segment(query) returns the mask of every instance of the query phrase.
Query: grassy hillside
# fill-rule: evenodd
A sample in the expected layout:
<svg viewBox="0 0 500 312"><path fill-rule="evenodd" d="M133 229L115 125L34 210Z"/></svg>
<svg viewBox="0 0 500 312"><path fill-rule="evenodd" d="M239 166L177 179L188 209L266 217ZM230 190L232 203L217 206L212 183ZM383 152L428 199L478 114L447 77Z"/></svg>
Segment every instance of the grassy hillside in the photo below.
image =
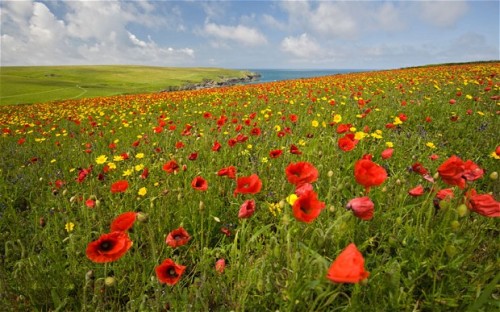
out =
<svg viewBox="0 0 500 312"><path fill-rule="evenodd" d="M148 92L156 92L172 86L179 86L189 83L201 82L205 79L217 80L222 78L235 77L243 77L246 72L216 68L178 68L131 66L38 66L34 67L0 67L0 104L16 104L35 103L66 99L74 99L123 94L134 94Z"/></svg>

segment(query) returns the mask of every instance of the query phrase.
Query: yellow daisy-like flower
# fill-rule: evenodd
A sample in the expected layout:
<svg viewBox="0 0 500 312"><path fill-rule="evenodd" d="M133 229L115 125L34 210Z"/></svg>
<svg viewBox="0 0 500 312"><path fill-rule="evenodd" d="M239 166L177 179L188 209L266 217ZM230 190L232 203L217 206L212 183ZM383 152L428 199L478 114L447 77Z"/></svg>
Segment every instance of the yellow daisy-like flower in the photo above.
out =
<svg viewBox="0 0 500 312"><path fill-rule="evenodd" d="M359 132L356 132L354 137L356 141L357 140L361 140L364 139L367 135L368 134L362 131L357 131Z"/></svg>
<svg viewBox="0 0 500 312"><path fill-rule="evenodd" d="M286 200L292 207L293 205L298 198L299 197L295 194L290 194L287 198L286 196Z"/></svg>
<svg viewBox="0 0 500 312"><path fill-rule="evenodd" d="M279 125L275 125L274 130L277 132L281 131L281 127Z"/></svg>
<svg viewBox="0 0 500 312"><path fill-rule="evenodd" d="M386 147L391 148L395 145L391 142L389 141L385 143Z"/></svg>
<svg viewBox="0 0 500 312"><path fill-rule="evenodd" d="M376 130L376 131L370 134L370 136L376 139L382 139L382 131L380 130Z"/></svg>
<svg viewBox="0 0 500 312"><path fill-rule="evenodd" d="M96 160L95 160L97 164L102 164L106 163L108 159L107 160L107 156L103 155L101 155L97 157Z"/></svg>
<svg viewBox="0 0 500 312"><path fill-rule="evenodd" d="M117 168L116 164L112 162L110 162L107 164L108 168L112 170Z"/></svg>
<svg viewBox="0 0 500 312"><path fill-rule="evenodd" d="M118 162L123 161L124 159L121 155L117 155L113 157L113 161Z"/></svg>
<svg viewBox="0 0 500 312"><path fill-rule="evenodd" d="M301 138L298 142L298 145L301 146L305 146L306 145L306 141L302 139Z"/></svg>
<svg viewBox="0 0 500 312"><path fill-rule="evenodd" d="M319 126L319 122L317 120L313 120L311 123L312 127L318 127Z"/></svg>
<svg viewBox="0 0 500 312"><path fill-rule="evenodd" d="M335 114L333 118L333 122L336 123L340 123L342 120L342 118L340 114Z"/></svg>
<svg viewBox="0 0 500 312"><path fill-rule="evenodd" d="M135 157L136 159L140 159L144 158L145 154L144 156L144 153L139 153L138 154L137 153Z"/></svg>
<svg viewBox="0 0 500 312"><path fill-rule="evenodd" d="M76 225L72 222L69 222L65 224L65 230L69 233L73 231L75 226Z"/></svg>
<svg viewBox="0 0 500 312"><path fill-rule="evenodd" d="M351 132L356 132L357 128L356 127L352 127L348 130Z"/></svg>
<svg viewBox="0 0 500 312"><path fill-rule="evenodd" d="M261 162L262 163L267 163L268 162L268 158L266 157L262 157Z"/></svg>
<svg viewBox="0 0 500 312"><path fill-rule="evenodd" d="M500 156L496 154L496 153L494 150L492 153L491 151L490 157L491 157L495 159L500 159Z"/></svg>
<svg viewBox="0 0 500 312"><path fill-rule="evenodd" d="M399 125L403 123L399 117L395 117L394 120L393 124L395 125Z"/></svg>
<svg viewBox="0 0 500 312"><path fill-rule="evenodd" d="M250 144L248 144L247 147L247 149L251 149L254 147Z"/></svg>
<svg viewBox="0 0 500 312"><path fill-rule="evenodd" d="M128 169L124 171L122 175L123 177L130 176L132 173L133 172L132 169Z"/></svg>
<svg viewBox="0 0 500 312"><path fill-rule="evenodd" d="M434 149L437 147L433 144L435 143L429 142L428 143L427 141L426 146L432 149Z"/></svg>
<svg viewBox="0 0 500 312"><path fill-rule="evenodd" d="M146 187L143 187L139 189L138 194L140 196L145 196L147 194L147 190Z"/></svg>
<svg viewBox="0 0 500 312"><path fill-rule="evenodd" d="M144 165L143 164L139 164L135 166L134 169L136 171L142 171L144 169Z"/></svg>

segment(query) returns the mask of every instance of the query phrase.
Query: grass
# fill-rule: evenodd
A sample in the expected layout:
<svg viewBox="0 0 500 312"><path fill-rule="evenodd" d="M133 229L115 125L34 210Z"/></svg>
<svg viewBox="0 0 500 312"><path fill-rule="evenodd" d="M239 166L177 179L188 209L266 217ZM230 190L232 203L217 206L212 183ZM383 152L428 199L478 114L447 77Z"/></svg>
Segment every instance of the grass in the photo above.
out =
<svg viewBox="0 0 500 312"><path fill-rule="evenodd" d="M492 311L499 310L499 219L473 212L465 193L473 188L479 193L499 197L498 112L500 62L494 63L441 66L362 73L192 91L104 97L28 105L5 105L0 107L0 150L0 303L6 310L131 311ZM325 207L311 224L299 221L286 199L296 191L285 175L286 167L301 160L311 163L320 173L312 187ZM133 211L141 214L128 234L134 245L118 260L107 263L95 263L86 256L87 245L109 231L111 222L121 213ZM325 277L331 265L348 244L356 244L370 277L356 283L335 283ZM485 172L463 189L446 183L436 171L452 154L475 163ZM374 162L384 167L389 176L381 185L372 187L368 194L355 179L353 171L356 161L371 153ZM257 173L263 185L259 193L234 195L236 180L215 174L221 167L236 166L238 178ZM174 286L160 283L154 269L168 257L187 268ZM375 205L373 219L363 220L344 208L351 199L368 195ZM336 133L339 124L349 124L359 141L351 151L342 151L337 143L346 133ZM173 248L164 243L168 232L182 226L192 238L186 245ZM256 211L249 219L238 219L238 212L244 200L255 199ZM418 162L428 169L434 183L409 169ZM194 190L190 182L199 175L209 183L206 191ZM124 193L111 193L111 184L124 179L130 184ZM181 166L177 173L166 173L162 167L171 159ZM419 197L410 196L407 191L421 184L426 191ZM453 198L437 200L437 191L450 188ZM394 156L384 160L380 154L392 144ZM217 272L214 265L221 258L227 262L223 273ZM283 155L272 159L270 151L282 149ZM299 148L301 154L290 153L292 144ZM220 150L213 151L214 142L222 144ZM84 168L90 173L78 182ZM143 179L144 168L149 168L149 176Z"/></svg>
<svg viewBox="0 0 500 312"><path fill-rule="evenodd" d="M20 104L39 103L58 100L88 98L102 96L156 92L172 87L180 86L190 83L196 83L207 79L219 81L221 78L242 77L248 72L216 68L176 68L132 66L31 66L29 67L1 67L0 72L0 100L2 104Z"/></svg>

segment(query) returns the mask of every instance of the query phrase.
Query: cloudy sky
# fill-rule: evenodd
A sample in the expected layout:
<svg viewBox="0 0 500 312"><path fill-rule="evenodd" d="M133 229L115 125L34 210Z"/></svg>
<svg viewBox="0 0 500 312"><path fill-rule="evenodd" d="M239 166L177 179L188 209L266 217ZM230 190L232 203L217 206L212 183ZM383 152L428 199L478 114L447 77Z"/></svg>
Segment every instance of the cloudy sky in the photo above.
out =
<svg viewBox="0 0 500 312"><path fill-rule="evenodd" d="M0 3L1 21L1 65L124 64L144 64L158 66L202 66L251 69L262 68L385 69L427 64L481 60L500 60L499 36L499 1L255 1L24 1L1 1Z"/></svg>

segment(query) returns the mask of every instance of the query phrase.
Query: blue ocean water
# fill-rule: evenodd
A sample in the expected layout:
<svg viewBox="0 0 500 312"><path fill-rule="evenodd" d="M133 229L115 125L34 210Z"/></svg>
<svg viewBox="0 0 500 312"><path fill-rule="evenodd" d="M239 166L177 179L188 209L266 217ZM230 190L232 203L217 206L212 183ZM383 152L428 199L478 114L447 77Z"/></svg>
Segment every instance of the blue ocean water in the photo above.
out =
<svg viewBox="0 0 500 312"><path fill-rule="evenodd" d="M319 70L297 69L249 69L249 71L261 74L261 78L256 83L265 82L269 82L286 80L303 78L307 78L325 76L338 74L342 74L354 72L362 72L368 70L352 69L331 69Z"/></svg>

